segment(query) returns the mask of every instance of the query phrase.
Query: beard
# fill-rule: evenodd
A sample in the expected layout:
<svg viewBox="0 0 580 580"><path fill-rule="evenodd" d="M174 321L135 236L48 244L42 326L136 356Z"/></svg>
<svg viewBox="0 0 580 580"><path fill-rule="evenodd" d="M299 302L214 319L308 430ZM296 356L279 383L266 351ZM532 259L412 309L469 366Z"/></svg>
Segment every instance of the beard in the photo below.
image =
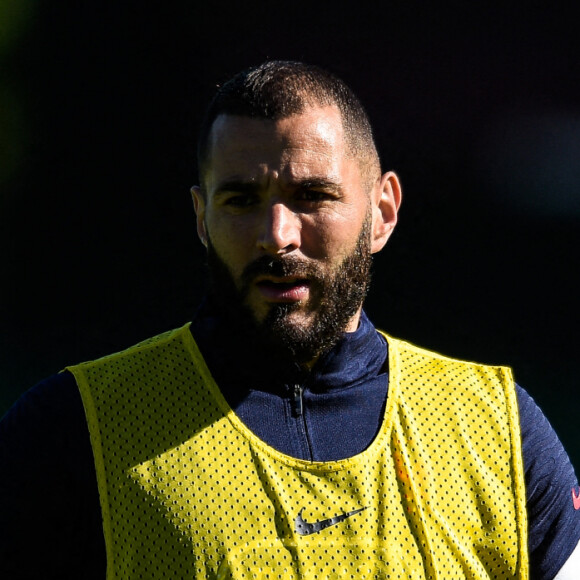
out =
<svg viewBox="0 0 580 580"><path fill-rule="evenodd" d="M242 273L239 288L225 264L217 254L210 240L208 240L208 261L211 299L235 335L242 338L245 345L264 356L290 363L306 364L333 348L344 334L349 323L361 307L370 287L372 259L370 247L371 215L368 211L353 251L333 270L311 261L297 258L291 255L285 257L263 256L248 264ZM247 298L256 277L261 275L280 277L293 277L309 280L309 297L306 303L272 303L263 319L259 321L247 302ZM292 320L292 313L299 310L308 314L307 320L301 324Z"/></svg>

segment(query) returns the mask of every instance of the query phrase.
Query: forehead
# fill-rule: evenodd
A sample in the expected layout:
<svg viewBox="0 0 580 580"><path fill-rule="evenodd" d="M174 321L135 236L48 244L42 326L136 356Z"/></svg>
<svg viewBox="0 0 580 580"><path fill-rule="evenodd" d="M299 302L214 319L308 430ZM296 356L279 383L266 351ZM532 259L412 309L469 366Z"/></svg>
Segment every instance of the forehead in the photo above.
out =
<svg viewBox="0 0 580 580"><path fill-rule="evenodd" d="M262 166L292 173L316 170L339 171L346 158L344 132L340 111L334 106L306 108L302 113L275 121L230 115L219 115L212 126L209 139L207 170L211 174L220 174L238 171L252 171Z"/></svg>

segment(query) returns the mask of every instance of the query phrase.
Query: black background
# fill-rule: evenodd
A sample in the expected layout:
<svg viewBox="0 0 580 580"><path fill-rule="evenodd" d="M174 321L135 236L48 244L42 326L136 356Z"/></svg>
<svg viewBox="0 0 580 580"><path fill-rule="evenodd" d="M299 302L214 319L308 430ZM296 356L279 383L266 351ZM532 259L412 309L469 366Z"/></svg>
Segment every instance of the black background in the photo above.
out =
<svg viewBox="0 0 580 580"><path fill-rule="evenodd" d="M26 387L69 364L106 354L189 320L204 288L203 251L196 239L189 187L196 182L195 137L201 114L216 85L241 69L269 58L305 60L327 67L350 84L369 110L385 168L397 171L403 184L404 200L396 233L375 263L374 286L366 308L376 324L390 333L453 356L513 366L517 379L543 407L577 465L578 375L578 250L580 246L580 54L575 11L565 3L387 2L332 4L214 2L202 5L182 0L147 5L131 1L12 2L4 3L0 41L0 240L3 256L0 309L2 332L0 375L0 414Z"/></svg>

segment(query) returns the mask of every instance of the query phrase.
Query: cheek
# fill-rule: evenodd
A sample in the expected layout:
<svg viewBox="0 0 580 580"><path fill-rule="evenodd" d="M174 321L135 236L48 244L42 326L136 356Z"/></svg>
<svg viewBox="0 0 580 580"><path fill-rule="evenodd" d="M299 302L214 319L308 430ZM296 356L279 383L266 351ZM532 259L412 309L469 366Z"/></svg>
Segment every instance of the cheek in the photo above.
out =
<svg viewBox="0 0 580 580"><path fill-rule="evenodd" d="M302 248L304 253L309 257L326 261L330 263L340 261L352 252L356 245L361 226L357 217L328 220L320 220L303 228L302 235Z"/></svg>
<svg viewBox="0 0 580 580"><path fill-rule="evenodd" d="M249 248L251 244L248 240L248 237L243 229L231 224L227 225L206 220L206 229L210 243L218 257L227 267L234 278L238 279L250 258L251 252Z"/></svg>

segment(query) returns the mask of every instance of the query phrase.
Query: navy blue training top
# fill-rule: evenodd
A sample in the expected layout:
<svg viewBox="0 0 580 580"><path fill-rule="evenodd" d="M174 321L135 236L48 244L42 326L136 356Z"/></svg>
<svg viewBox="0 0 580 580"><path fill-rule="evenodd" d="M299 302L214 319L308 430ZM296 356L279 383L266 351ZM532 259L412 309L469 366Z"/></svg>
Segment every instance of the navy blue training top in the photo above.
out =
<svg viewBox="0 0 580 580"><path fill-rule="evenodd" d="M105 577L106 561L95 469L82 403L73 376L66 372L45 380L22 396L0 423L0 578L21 579L101 579ZM284 453L304 459L319 461L336 460L359 453L371 443L380 428L388 387L387 345L363 313L358 331L348 334L308 372L292 365L287 368L262 360L258 366L247 361L260 356L234 334L226 331L219 319L202 313L193 321L192 332L220 389L241 420L259 437ZM544 416L526 392L518 386L529 523L530 570L532 580L553 578L580 540L580 510L573 509L572 490L578 490L576 476L564 449Z"/></svg>

